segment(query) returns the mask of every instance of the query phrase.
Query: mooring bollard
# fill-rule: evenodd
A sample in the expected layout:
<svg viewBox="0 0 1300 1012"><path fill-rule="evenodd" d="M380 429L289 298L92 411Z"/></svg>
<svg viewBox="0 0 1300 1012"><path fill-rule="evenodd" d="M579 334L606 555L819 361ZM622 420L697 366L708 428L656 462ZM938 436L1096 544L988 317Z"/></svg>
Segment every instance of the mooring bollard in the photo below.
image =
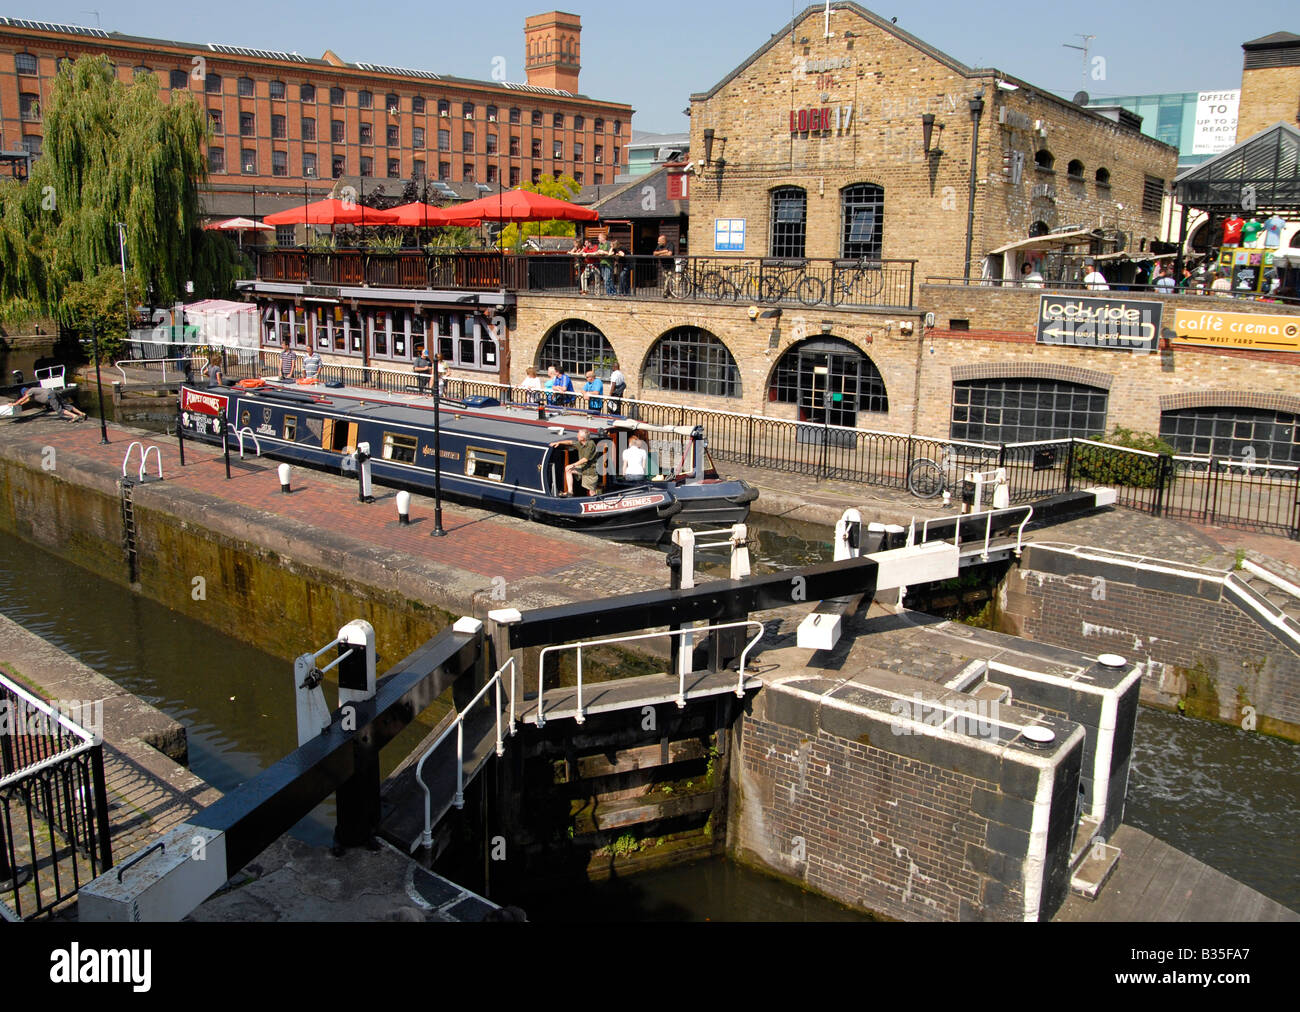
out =
<svg viewBox="0 0 1300 1012"><path fill-rule="evenodd" d="M410 493L404 490L398 492L395 498L399 517L399 523L402 525L409 525L410 521L409 513L410 501Z"/></svg>
<svg viewBox="0 0 1300 1012"><path fill-rule="evenodd" d="M287 463L283 463L278 466L277 471L282 493L288 494L292 491L290 482L291 476L291 467Z"/></svg>

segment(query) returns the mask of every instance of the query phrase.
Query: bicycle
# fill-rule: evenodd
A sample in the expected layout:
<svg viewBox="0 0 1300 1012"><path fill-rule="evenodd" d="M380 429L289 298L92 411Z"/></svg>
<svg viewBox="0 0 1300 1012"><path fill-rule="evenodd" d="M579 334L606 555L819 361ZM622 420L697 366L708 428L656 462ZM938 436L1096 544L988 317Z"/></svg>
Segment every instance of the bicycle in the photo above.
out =
<svg viewBox="0 0 1300 1012"><path fill-rule="evenodd" d="M831 305L849 304L873 304L884 288L884 262L863 257L855 260L836 260L832 266L829 299Z"/></svg>
<svg viewBox="0 0 1300 1012"><path fill-rule="evenodd" d="M815 306L823 300L825 293L824 282L818 277L806 274L806 261L763 261L758 293L760 302L779 302L791 295L807 306Z"/></svg>
<svg viewBox="0 0 1300 1012"><path fill-rule="evenodd" d="M683 258L674 258L674 265L671 269L665 265L661 266L664 273L663 286L664 294L671 298L682 299L690 298L694 290L693 284L689 272L685 269L687 261Z"/></svg>
<svg viewBox="0 0 1300 1012"><path fill-rule="evenodd" d="M730 265L717 268L704 275L700 280L699 292L712 301L735 301L743 297L752 297L756 287L753 275L744 265Z"/></svg>
<svg viewBox="0 0 1300 1012"><path fill-rule="evenodd" d="M959 466L953 458L952 447L946 447L939 462L929 458L919 458L912 463L907 474L907 488L913 495L923 499L935 498L945 491L957 487L959 483Z"/></svg>

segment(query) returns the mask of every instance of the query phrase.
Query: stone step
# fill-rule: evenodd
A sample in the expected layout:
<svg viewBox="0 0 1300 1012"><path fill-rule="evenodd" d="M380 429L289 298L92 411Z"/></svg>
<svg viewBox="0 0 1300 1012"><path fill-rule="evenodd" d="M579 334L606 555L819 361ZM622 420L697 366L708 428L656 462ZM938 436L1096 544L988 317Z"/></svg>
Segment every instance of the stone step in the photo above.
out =
<svg viewBox="0 0 1300 1012"><path fill-rule="evenodd" d="M1100 826L1100 821L1085 816L1080 819L1076 829L1070 857L1070 867L1073 872L1081 864L1098 833Z"/></svg>
<svg viewBox="0 0 1300 1012"><path fill-rule="evenodd" d="M1074 869L1071 879L1071 891L1089 900L1095 900L1101 889L1115 868L1121 855L1120 849L1110 844L1103 843L1085 848L1083 861Z"/></svg>

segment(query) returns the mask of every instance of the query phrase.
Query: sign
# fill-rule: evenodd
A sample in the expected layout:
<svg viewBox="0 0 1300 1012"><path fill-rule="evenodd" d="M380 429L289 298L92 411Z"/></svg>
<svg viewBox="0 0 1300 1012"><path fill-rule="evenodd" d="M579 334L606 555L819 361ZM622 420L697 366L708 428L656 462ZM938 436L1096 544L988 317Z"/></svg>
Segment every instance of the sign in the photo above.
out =
<svg viewBox="0 0 1300 1012"><path fill-rule="evenodd" d="M746 219L741 218L725 219L715 219L715 251L724 252L743 251L745 246L745 231Z"/></svg>
<svg viewBox="0 0 1300 1012"><path fill-rule="evenodd" d="M207 415L215 416L226 411L228 404L228 397L224 395L200 393L184 387L182 393L181 410L194 412Z"/></svg>
<svg viewBox="0 0 1300 1012"><path fill-rule="evenodd" d="M1175 311L1173 340L1181 343L1217 347L1229 347L1292 352L1300 351L1300 316L1191 310L1179 309Z"/></svg>
<svg viewBox="0 0 1300 1012"><path fill-rule="evenodd" d="M823 133L832 132L847 133L851 125L854 107L851 102L840 105L815 107L789 111L789 130L790 134L805 133Z"/></svg>
<svg viewBox="0 0 1300 1012"><path fill-rule="evenodd" d="M664 502L666 498L663 494L649 494L636 496L624 496L612 501L581 502L581 510L584 515L644 508Z"/></svg>
<svg viewBox="0 0 1300 1012"><path fill-rule="evenodd" d="M1009 108L1002 104L999 108L998 122L1003 125L1015 129L1030 131L1033 127L1033 121L1029 115Z"/></svg>
<svg viewBox="0 0 1300 1012"><path fill-rule="evenodd" d="M303 285L302 294L304 298L329 299L339 299L340 291L339 287L307 285Z"/></svg>
<svg viewBox="0 0 1300 1012"><path fill-rule="evenodd" d="M823 73L829 71L847 68L851 66L851 57L843 57L805 60L803 64L804 73L810 74Z"/></svg>
<svg viewBox="0 0 1300 1012"><path fill-rule="evenodd" d="M1040 301L1036 342L1047 345L1086 347L1133 351L1154 351L1157 347L1163 307L1162 302L1132 300L1115 297L1075 297L1059 295L1042 295Z"/></svg>
<svg viewBox="0 0 1300 1012"><path fill-rule="evenodd" d="M1240 94L1240 90L1198 93L1193 139L1192 154L1218 154L1232 147L1235 142Z"/></svg>

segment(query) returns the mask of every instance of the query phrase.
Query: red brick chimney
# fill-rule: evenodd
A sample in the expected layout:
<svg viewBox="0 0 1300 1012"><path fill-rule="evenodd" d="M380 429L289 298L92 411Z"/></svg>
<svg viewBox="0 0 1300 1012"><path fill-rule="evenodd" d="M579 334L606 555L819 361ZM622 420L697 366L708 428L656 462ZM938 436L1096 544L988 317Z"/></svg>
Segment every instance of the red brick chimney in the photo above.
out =
<svg viewBox="0 0 1300 1012"><path fill-rule="evenodd" d="M525 22L526 68L528 84L536 86L556 89L577 94L580 65L580 46L581 18L577 15L559 12L552 12L528 17Z"/></svg>

